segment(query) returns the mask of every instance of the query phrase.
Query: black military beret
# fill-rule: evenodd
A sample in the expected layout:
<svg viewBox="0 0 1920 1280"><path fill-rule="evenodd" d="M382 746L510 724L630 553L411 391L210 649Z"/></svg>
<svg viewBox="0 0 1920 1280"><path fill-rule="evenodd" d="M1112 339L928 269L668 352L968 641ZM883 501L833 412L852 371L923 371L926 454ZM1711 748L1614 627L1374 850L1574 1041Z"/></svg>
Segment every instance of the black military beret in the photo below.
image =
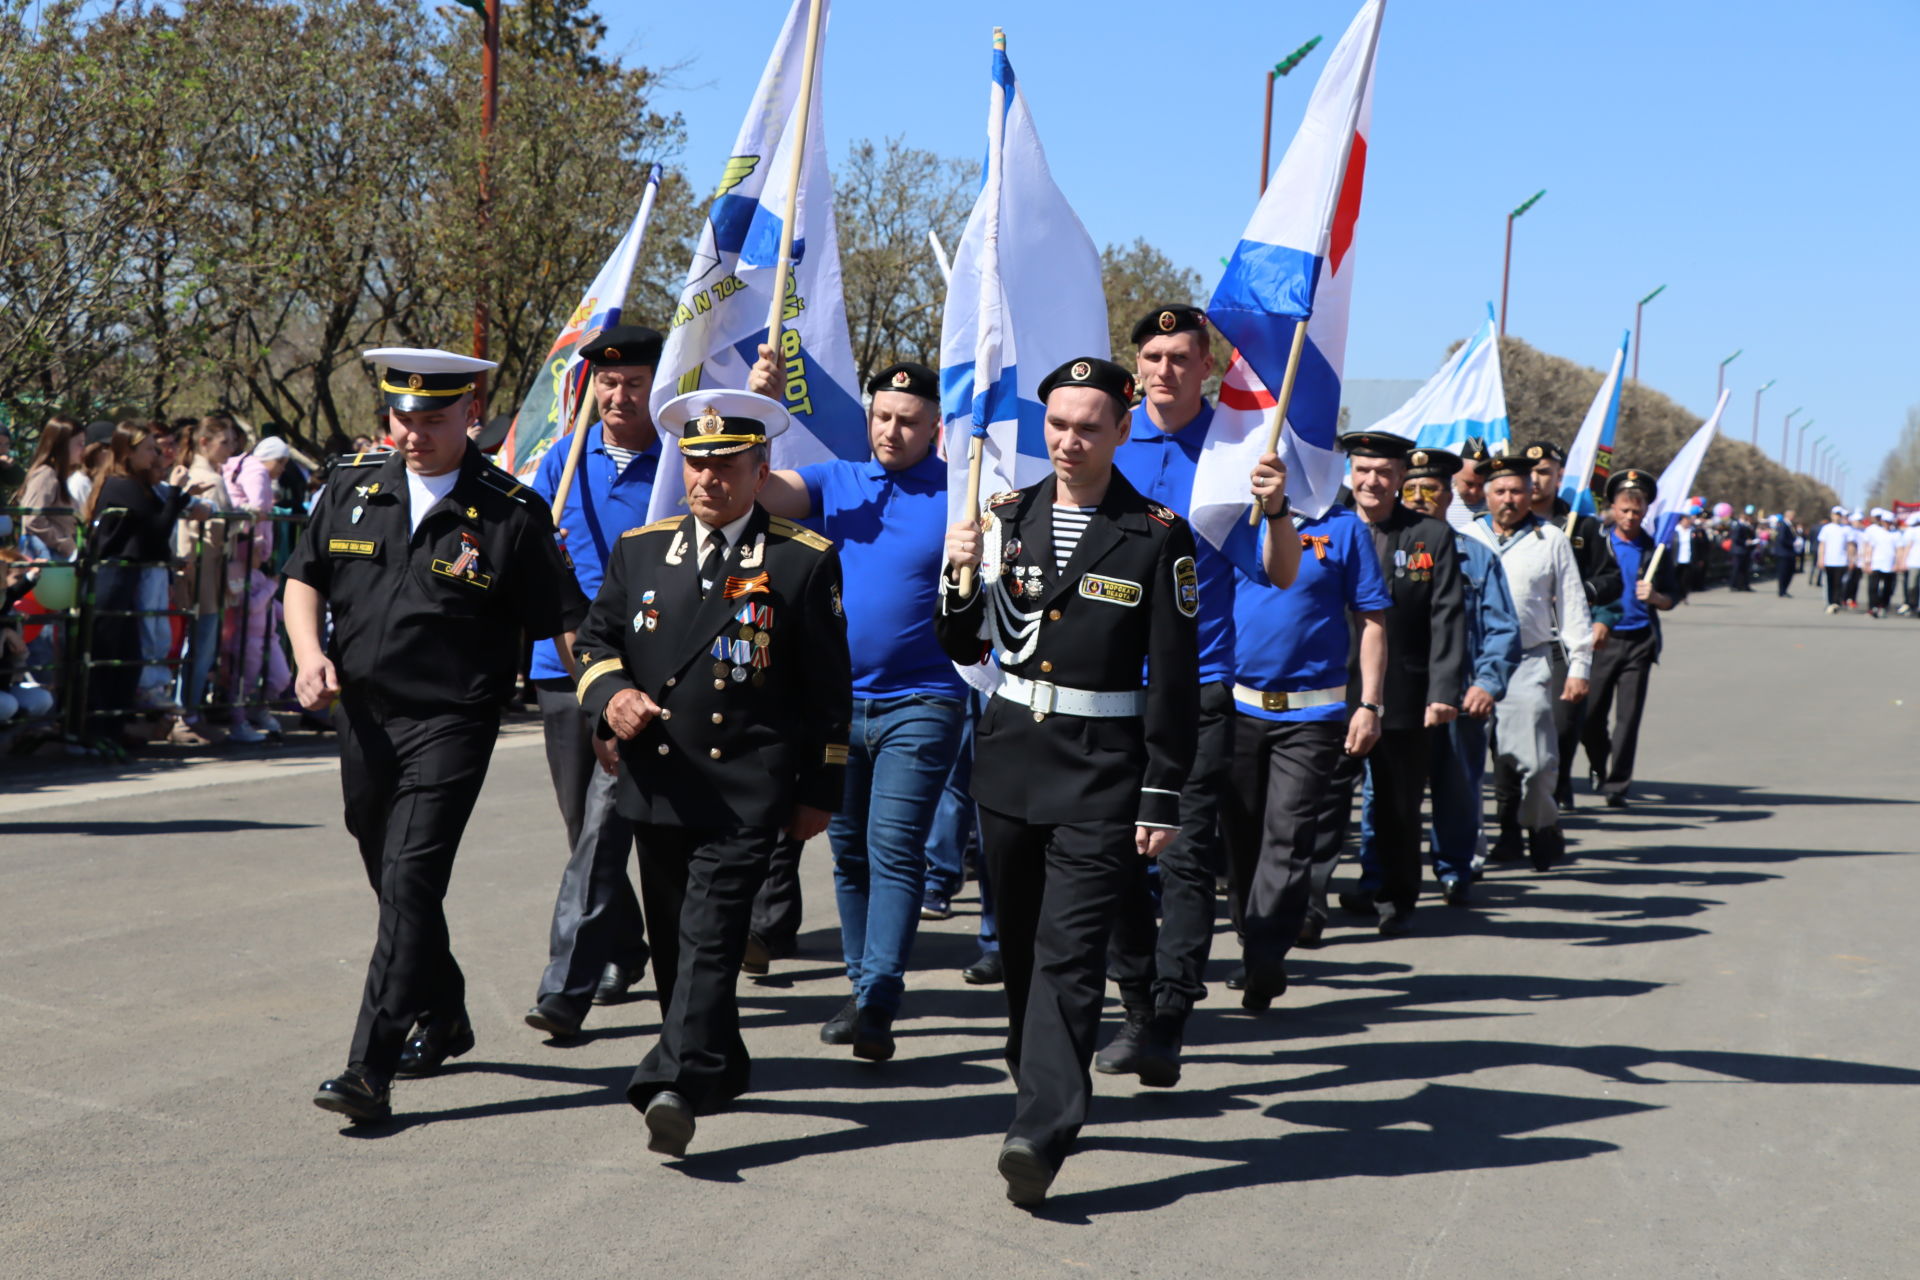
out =
<svg viewBox="0 0 1920 1280"><path fill-rule="evenodd" d="M1566 461L1565 451L1559 446L1551 441L1541 439L1531 443L1520 453L1531 465L1543 459L1549 459L1558 464L1564 465Z"/></svg>
<svg viewBox="0 0 1920 1280"><path fill-rule="evenodd" d="M1462 461L1469 461L1477 464L1488 461L1492 455L1484 439L1479 437L1467 437L1459 451Z"/></svg>
<svg viewBox="0 0 1920 1280"><path fill-rule="evenodd" d="M1448 478L1458 472L1463 464L1460 456L1447 450L1417 447L1409 453L1407 479L1426 478Z"/></svg>
<svg viewBox="0 0 1920 1280"><path fill-rule="evenodd" d="M1508 454L1493 457L1479 464L1488 479L1505 475L1518 475L1530 478L1534 460L1519 454Z"/></svg>
<svg viewBox="0 0 1920 1280"><path fill-rule="evenodd" d="M1640 469L1629 468L1614 473L1608 479L1605 491L1609 503L1621 492L1631 489L1643 492L1650 503L1657 494L1657 480L1651 473Z"/></svg>
<svg viewBox="0 0 1920 1280"><path fill-rule="evenodd" d="M1207 319L1204 310L1185 304L1168 304L1156 308L1144 315L1134 326L1130 335L1130 341L1137 346L1154 336L1167 335L1183 332L1204 332L1207 328Z"/></svg>
<svg viewBox="0 0 1920 1280"><path fill-rule="evenodd" d="M916 362L902 361L891 365L874 374L866 383L866 391L870 395L885 391L898 391L938 403L940 399L938 376L929 368Z"/></svg>
<svg viewBox="0 0 1920 1280"><path fill-rule="evenodd" d="M1135 386L1133 377L1123 368L1109 360L1093 357L1081 357L1064 363L1043 379L1038 388L1039 399L1044 403L1054 389L1069 386L1086 386L1105 392L1131 405Z"/></svg>
<svg viewBox="0 0 1920 1280"><path fill-rule="evenodd" d="M1413 447L1413 442L1405 437L1385 432L1364 430L1346 433L1338 438L1337 444L1350 457L1388 458L1405 458Z"/></svg>
<svg viewBox="0 0 1920 1280"><path fill-rule="evenodd" d="M657 367L665 338L657 331L647 326L620 324L601 331L579 349L580 357L595 368L634 367Z"/></svg>

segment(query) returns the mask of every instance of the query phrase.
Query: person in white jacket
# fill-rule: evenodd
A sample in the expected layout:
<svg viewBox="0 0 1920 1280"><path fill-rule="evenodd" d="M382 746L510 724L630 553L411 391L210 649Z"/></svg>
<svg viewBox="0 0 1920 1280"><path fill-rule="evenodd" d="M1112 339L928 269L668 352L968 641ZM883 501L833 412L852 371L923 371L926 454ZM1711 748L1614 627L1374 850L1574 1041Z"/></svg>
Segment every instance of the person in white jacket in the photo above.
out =
<svg viewBox="0 0 1920 1280"><path fill-rule="evenodd" d="M1522 828L1526 833L1526 851L1536 870L1547 870L1565 851L1553 792L1559 767L1558 742L1553 712L1555 700L1580 701L1587 696L1593 644L1591 619L1573 547L1561 530L1532 512L1530 462L1525 457L1509 455L1484 462L1488 511L1471 523L1467 533L1495 551L1506 574L1520 623L1522 659L1497 707L1494 722L1495 792L1502 832L1490 852L1491 861L1510 860L1520 855ZM1552 655L1555 644L1564 646L1568 669L1563 684L1553 676Z"/></svg>

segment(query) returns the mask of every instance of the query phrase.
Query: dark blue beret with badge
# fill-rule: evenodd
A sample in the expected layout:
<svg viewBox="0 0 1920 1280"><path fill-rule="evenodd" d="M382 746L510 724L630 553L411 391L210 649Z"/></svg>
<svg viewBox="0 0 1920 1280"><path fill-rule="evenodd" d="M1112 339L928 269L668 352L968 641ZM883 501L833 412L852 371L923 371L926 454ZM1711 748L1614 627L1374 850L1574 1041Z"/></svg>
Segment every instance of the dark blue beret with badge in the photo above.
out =
<svg viewBox="0 0 1920 1280"><path fill-rule="evenodd" d="M869 395L885 391L902 392L938 403L940 399L938 376L927 366L911 361L901 361L876 372L868 381L865 389Z"/></svg>
<svg viewBox="0 0 1920 1280"><path fill-rule="evenodd" d="M1545 460L1550 460L1563 466L1566 461L1566 453L1560 446L1549 440L1540 439L1531 443L1520 453L1530 464Z"/></svg>
<svg viewBox="0 0 1920 1280"><path fill-rule="evenodd" d="M1413 440L1388 432L1363 430L1350 432L1339 436L1337 444L1349 457L1404 459L1413 450Z"/></svg>
<svg viewBox="0 0 1920 1280"><path fill-rule="evenodd" d="M1081 357L1063 363L1042 380L1038 388L1039 399L1044 403L1053 390L1063 387L1084 386L1105 392L1130 406L1134 392L1134 379L1123 367L1109 360L1095 357Z"/></svg>
<svg viewBox="0 0 1920 1280"><path fill-rule="evenodd" d="M664 343L664 336L654 329L639 325L621 324L604 329L578 350L579 357L597 369L623 367L657 367Z"/></svg>
<svg viewBox="0 0 1920 1280"><path fill-rule="evenodd" d="M1408 468L1406 479L1434 478L1445 479L1459 472L1463 465L1461 456L1446 450L1416 446L1407 456Z"/></svg>
<svg viewBox="0 0 1920 1280"><path fill-rule="evenodd" d="M1611 503L1622 491L1633 490L1642 492L1650 503L1657 495L1657 481L1651 473L1640 469L1629 468L1614 473L1608 479L1605 490L1607 499Z"/></svg>
<svg viewBox="0 0 1920 1280"><path fill-rule="evenodd" d="M1205 312L1199 308L1184 304L1167 304L1155 308L1142 317L1134 326L1129 339L1136 347L1153 337L1186 332L1205 332L1208 326Z"/></svg>

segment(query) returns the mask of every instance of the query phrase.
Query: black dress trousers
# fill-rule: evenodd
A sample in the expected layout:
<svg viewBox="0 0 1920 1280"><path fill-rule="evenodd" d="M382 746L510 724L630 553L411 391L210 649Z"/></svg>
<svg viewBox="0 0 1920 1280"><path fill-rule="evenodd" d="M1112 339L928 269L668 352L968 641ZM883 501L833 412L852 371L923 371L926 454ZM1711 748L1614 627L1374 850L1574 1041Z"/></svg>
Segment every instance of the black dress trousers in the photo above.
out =
<svg viewBox="0 0 1920 1280"><path fill-rule="evenodd" d="M1137 859L1133 878L1122 900L1109 949L1108 967L1127 1009L1185 1014L1206 995L1203 977L1215 928L1215 880L1222 861L1220 809L1232 752L1233 700L1227 683L1202 684L1194 763L1180 797L1180 831L1157 859L1161 890L1161 919L1156 921L1146 859Z"/></svg>
<svg viewBox="0 0 1920 1280"><path fill-rule="evenodd" d="M1105 961L1112 921L1140 857L1135 846L1135 822L1113 817L1045 826L1015 819L982 806L979 812L981 841L994 887L1009 1020L1006 1060L1017 1083L1016 1113L1007 1137L1032 1140L1055 1169L1068 1155L1085 1119L1092 1086L1089 1065L1095 1052L1106 981Z"/></svg>
<svg viewBox="0 0 1920 1280"><path fill-rule="evenodd" d="M1641 722L1656 650L1656 633L1652 626L1626 632L1614 631L1595 656L1584 741L1590 768L1602 778L1600 789L1606 795L1626 795L1630 789ZM1612 715L1612 733L1609 729L1609 711Z"/></svg>
<svg viewBox="0 0 1920 1280"><path fill-rule="evenodd" d="M1373 896L1384 911L1403 916L1412 912L1419 894L1424 865L1421 807L1430 769L1431 731L1425 728L1386 729L1364 759L1344 756L1325 792L1316 825L1315 904L1324 913L1329 878L1343 848L1350 823L1352 792L1363 770L1372 778L1374 803L1374 844L1381 878Z"/></svg>
<svg viewBox="0 0 1920 1280"><path fill-rule="evenodd" d="M800 872L803 843L782 835L769 862L766 875L754 899L751 930L763 940L776 958L790 955L795 948L803 914L803 902Z"/></svg>
<svg viewBox="0 0 1920 1280"><path fill-rule="evenodd" d="M735 990L754 898L782 832L774 828L707 829L653 824L636 825L643 903L652 940L652 965L662 1011L661 1036L633 1074L626 1096L641 1111L656 1094L669 1089L682 1095L698 1115L716 1112L748 1089L751 1062L740 1032Z"/></svg>
<svg viewBox="0 0 1920 1280"><path fill-rule="evenodd" d="M350 690L343 694L340 741L346 826L357 841L370 884L379 896L379 922L348 1062L391 1077L414 1022L464 1013L464 979L451 951L443 905L457 848L482 786L498 732L498 708L449 714L407 714L376 708Z"/></svg>

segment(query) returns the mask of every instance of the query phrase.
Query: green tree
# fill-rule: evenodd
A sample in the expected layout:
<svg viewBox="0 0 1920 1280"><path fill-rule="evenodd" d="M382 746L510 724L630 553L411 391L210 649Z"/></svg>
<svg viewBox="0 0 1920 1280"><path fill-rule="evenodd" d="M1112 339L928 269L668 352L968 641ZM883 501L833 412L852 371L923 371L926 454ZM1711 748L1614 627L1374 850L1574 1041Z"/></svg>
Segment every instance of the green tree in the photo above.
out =
<svg viewBox="0 0 1920 1280"><path fill-rule="evenodd" d="M1114 361L1132 369L1138 353L1129 338L1133 325L1151 308L1168 303L1200 305L1201 278L1198 272L1178 267L1164 253L1141 238L1127 246L1109 245L1101 252L1102 272ZM1216 352L1216 365L1224 371L1224 349Z"/></svg>
<svg viewBox="0 0 1920 1280"><path fill-rule="evenodd" d="M1891 507L1894 502L1920 503L1920 404L1907 409L1906 423L1895 445L1884 458L1870 491L1870 504Z"/></svg>

